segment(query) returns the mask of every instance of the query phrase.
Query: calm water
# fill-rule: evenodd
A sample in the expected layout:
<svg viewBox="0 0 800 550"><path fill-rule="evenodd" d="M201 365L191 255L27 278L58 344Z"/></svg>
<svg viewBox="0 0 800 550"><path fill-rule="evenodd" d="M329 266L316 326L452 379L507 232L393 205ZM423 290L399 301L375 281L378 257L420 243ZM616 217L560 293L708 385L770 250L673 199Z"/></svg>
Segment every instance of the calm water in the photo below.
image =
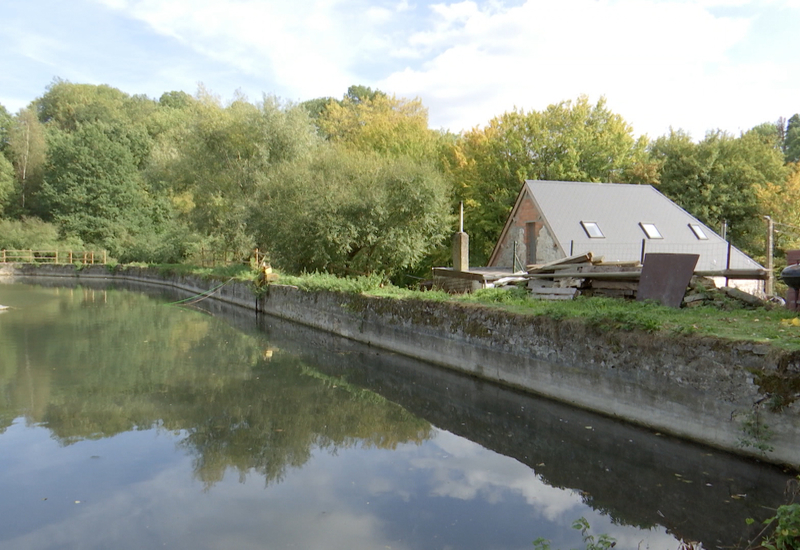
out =
<svg viewBox="0 0 800 550"><path fill-rule="evenodd" d="M578 548L582 537L570 527L575 519L586 517L595 533L608 533L618 540L617 548L677 549L679 539L701 540L706 548L735 544L748 534L745 517L762 518L783 501L784 486L791 474L511 391L281 321L206 301L187 308L168 303L188 296L146 287L91 285L64 287L65 281L35 280L25 284L0 284L0 303L14 308L0 313L0 549L103 548L274 549L529 549L537 536L551 539L553 548Z"/></svg>

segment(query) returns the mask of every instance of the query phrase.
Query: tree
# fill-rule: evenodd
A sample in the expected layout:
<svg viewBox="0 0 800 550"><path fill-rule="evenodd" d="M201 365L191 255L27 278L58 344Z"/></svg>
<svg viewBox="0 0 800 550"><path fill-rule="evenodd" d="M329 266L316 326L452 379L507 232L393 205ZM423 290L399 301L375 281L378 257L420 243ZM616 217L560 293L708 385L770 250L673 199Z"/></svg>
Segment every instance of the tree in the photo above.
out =
<svg viewBox="0 0 800 550"><path fill-rule="evenodd" d="M283 165L260 187L252 214L252 224L256 229L260 248L268 250L276 265L293 272L321 270L343 275L381 272L391 275L418 264L431 249L439 244L450 227L449 206L449 185L435 169L407 158L387 159L372 153L364 153L331 146L322 149L312 158Z"/></svg>
<svg viewBox="0 0 800 550"><path fill-rule="evenodd" d="M4 152L7 144L7 139L8 133L12 124L12 117L5 107L0 103L0 153Z"/></svg>
<svg viewBox="0 0 800 550"><path fill-rule="evenodd" d="M383 155L395 157L404 156L427 162L436 162L438 158L438 147L437 134L429 129L427 111L419 98L412 99L398 98L360 86L352 86L341 102L329 102L321 114L318 123L323 135L332 142L364 152L373 151Z"/></svg>
<svg viewBox="0 0 800 550"><path fill-rule="evenodd" d="M0 216L1 218L9 206L12 200L15 188L14 181L14 170L12 165L1 152L0 155Z"/></svg>
<svg viewBox="0 0 800 550"><path fill-rule="evenodd" d="M800 114L795 114L788 121L786 129L786 136L784 142L785 159L787 163L790 162L800 162Z"/></svg>
<svg viewBox="0 0 800 550"><path fill-rule="evenodd" d="M472 263L482 265L488 258L522 184L527 179L574 181L604 181L652 183L656 171L645 155L646 138L634 139L630 125L607 108L603 98L593 105L583 95L575 102L568 101L549 106L546 110L526 112L517 110L494 118L485 128L476 128L463 134L455 144L446 167L456 186L456 199L465 201L465 230L470 234Z"/></svg>
<svg viewBox="0 0 800 550"><path fill-rule="evenodd" d="M20 211L26 213L28 206L25 201L41 186L42 172L46 158L46 145L45 128L39 121L33 109L27 108L22 110L17 114L9 131L7 149L14 165L18 190Z"/></svg>
<svg viewBox="0 0 800 550"><path fill-rule="evenodd" d="M737 138L722 132L709 132L701 143L695 144L685 132L673 131L669 135L658 138L651 147L651 156L662 165L659 189L687 211L711 227L718 228L726 221L729 226L729 234L733 242L751 255L760 255L763 248L763 226L757 191L768 184L782 183L787 175L780 150L771 140L766 140L758 130L745 133Z"/></svg>
<svg viewBox="0 0 800 550"><path fill-rule="evenodd" d="M320 141L305 111L294 106L283 107L275 98L265 98L261 104L254 105L240 98L224 108L217 99L201 90L195 109L185 131L181 135L182 143L176 145L172 159L165 159L163 169L167 174L160 177L172 182L175 197L183 201L183 209L195 230L201 234L208 244L222 256L246 257L254 246L252 232L248 227L247 218L256 184L276 166L309 154Z"/></svg>
<svg viewBox="0 0 800 550"><path fill-rule="evenodd" d="M115 88L105 85L76 84L63 80L57 79L48 86L45 94L34 102L40 122L52 124L65 131L75 131L80 124L95 122L137 124L147 119L157 108L156 103L143 96L130 96Z"/></svg>
<svg viewBox="0 0 800 550"><path fill-rule="evenodd" d="M302 102L298 105L307 111L312 121L316 124L324 116L329 104L338 102L333 97L321 97Z"/></svg>
<svg viewBox="0 0 800 550"><path fill-rule="evenodd" d="M787 165L789 173L784 181L764 182L757 190L761 211L766 215L771 216L776 225L775 242L776 249L788 250L797 248L800 244L800 211L797 207L800 202L800 163L791 163Z"/></svg>
<svg viewBox="0 0 800 550"><path fill-rule="evenodd" d="M79 236L84 242L105 247L116 257L122 256L138 234L159 221L153 218L153 212L136 164L136 158L126 144L123 130L99 123L81 125L72 133L55 131L52 135L41 194L48 221L56 222L62 234Z"/></svg>
<svg viewBox="0 0 800 550"><path fill-rule="evenodd" d="M161 95L159 99L159 106L175 109L186 109L196 102L190 94L182 91L172 91L170 92L166 92Z"/></svg>

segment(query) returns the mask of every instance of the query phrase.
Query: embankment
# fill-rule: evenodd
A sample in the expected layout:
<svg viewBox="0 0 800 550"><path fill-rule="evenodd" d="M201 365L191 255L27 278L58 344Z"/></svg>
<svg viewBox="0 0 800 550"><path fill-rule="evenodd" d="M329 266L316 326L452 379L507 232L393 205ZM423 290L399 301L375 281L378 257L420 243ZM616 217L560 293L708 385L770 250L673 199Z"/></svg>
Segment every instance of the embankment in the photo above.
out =
<svg viewBox="0 0 800 550"><path fill-rule="evenodd" d="M800 401L795 400L800 382L800 356L759 344L688 335L611 331L588 326L580 321L520 315L472 305L382 298L329 292L305 292L289 286L271 285L263 296L257 298L250 283L231 282L214 292L214 298L309 326L455 370L702 443L776 463L800 467ZM110 271L100 265L77 270L71 266L0 265L0 276L50 276L124 279L174 287L195 293L206 292L221 283L192 276L169 276L152 269L125 267ZM776 395L784 404L778 411Z"/></svg>

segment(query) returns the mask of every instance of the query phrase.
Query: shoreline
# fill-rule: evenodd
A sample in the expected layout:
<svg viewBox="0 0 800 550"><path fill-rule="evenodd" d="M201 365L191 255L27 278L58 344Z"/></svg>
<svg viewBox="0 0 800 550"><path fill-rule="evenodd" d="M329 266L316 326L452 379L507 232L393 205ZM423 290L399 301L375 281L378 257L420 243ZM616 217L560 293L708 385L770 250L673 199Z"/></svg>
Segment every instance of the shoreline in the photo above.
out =
<svg viewBox="0 0 800 550"><path fill-rule="evenodd" d="M209 298L214 299L318 329L519 390L551 398L564 403L740 455L796 469L800 466L800 400L776 412L768 409L769 396L758 384L764 380L783 380L790 386L800 380L800 359L797 355L754 342L739 342L700 336L599 330L574 319L557 319L516 314L481 306L419 300L403 300L325 291L309 292L273 283L258 297L252 283L231 280ZM176 288L193 293L207 293L221 282L194 276L164 276L157 269L121 266L112 270L100 265L87 267L21 264L0 264L0 277L66 277L82 279L121 279Z"/></svg>

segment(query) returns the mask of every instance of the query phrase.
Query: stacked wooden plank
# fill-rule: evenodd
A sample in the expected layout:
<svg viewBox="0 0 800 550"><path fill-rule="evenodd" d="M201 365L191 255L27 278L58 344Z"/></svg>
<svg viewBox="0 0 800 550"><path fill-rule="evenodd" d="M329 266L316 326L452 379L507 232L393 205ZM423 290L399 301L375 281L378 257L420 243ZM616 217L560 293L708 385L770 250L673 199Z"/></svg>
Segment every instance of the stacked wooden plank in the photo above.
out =
<svg viewBox="0 0 800 550"><path fill-rule="evenodd" d="M623 298L635 298L642 267L639 262L604 262L602 257L596 257L591 253L568 257L542 265L529 265L525 276L528 280L527 287L533 296L543 299L572 299L578 295L593 296L603 296Z"/></svg>

